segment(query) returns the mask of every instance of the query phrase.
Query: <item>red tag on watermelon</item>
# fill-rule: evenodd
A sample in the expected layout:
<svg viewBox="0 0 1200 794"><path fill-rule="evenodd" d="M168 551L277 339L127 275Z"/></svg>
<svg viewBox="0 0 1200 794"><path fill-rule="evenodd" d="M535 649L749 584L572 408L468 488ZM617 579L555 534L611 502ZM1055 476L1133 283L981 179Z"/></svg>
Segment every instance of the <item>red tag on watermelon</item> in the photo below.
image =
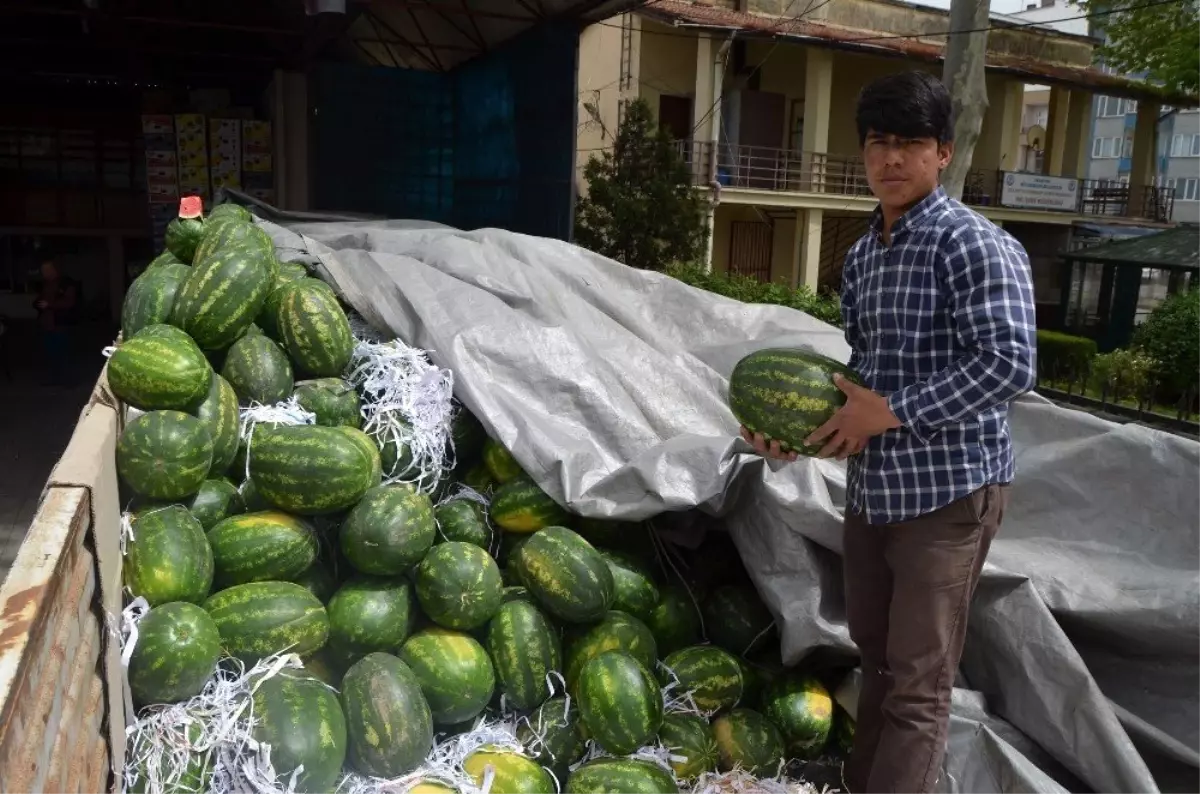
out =
<svg viewBox="0 0 1200 794"><path fill-rule="evenodd" d="M201 196L186 196L180 199L179 217L187 219L197 218L202 215L203 204Z"/></svg>

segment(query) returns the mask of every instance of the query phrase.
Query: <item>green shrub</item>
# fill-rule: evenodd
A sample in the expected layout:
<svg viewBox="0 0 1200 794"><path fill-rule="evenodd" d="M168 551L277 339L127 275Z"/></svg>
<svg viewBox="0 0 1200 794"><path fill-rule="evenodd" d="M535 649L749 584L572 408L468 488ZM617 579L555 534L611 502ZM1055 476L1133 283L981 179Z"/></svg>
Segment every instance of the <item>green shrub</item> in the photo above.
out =
<svg viewBox="0 0 1200 794"><path fill-rule="evenodd" d="M692 286L747 303L783 305L804 312L817 319L838 327L842 325L839 296L831 292L818 294L806 286L795 288L776 282L761 282L754 278L737 274L707 272L704 268L694 265L674 265L667 268L668 274Z"/></svg>
<svg viewBox="0 0 1200 794"><path fill-rule="evenodd" d="M1143 351L1134 349L1118 349L1106 354L1098 355L1093 359L1090 373L1092 386L1099 392L1102 404L1119 401L1126 398L1131 398L1137 401L1139 409L1144 409L1153 403L1153 393L1156 382L1155 373L1158 363Z"/></svg>
<svg viewBox="0 0 1200 794"><path fill-rule="evenodd" d="M1200 373L1200 290L1192 290L1170 296L1157 307L1135 333L1133 345L1156 361L1155 377L1172 399L1182 399L1189 403L1195 394Z"/></svg>
<svg viewBox="0 0 1200 794"><path fill-rule="evenodd" d="M1048 383L1082 384L1087 381L1093 360L1097 354L1097 345L1095 340L1054 331L1038 330L1037 335L1037 363L1039 380Z"/></svg>

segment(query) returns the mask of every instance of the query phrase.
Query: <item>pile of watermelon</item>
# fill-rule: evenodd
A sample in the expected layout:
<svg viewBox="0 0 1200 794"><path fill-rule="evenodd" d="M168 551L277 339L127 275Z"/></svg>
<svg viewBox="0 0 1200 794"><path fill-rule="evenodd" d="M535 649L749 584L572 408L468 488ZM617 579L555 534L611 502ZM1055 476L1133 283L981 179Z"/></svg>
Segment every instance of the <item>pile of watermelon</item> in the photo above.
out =
<svg viewBox="0 0 1200 794"><path fill-rule="evenodd" d="M126 647L130 691L140 717L182 707L209 692L228 673L295 653L299 666L283 666L253 688L249 714L254 740L268 746L280 790L512 793L713 791L722 774L754 775L780 783L790 767L845 747L854 726L828 694L836 680L782 667L774 622L728 548L703 546L689 557L666 547L651 523L630 524L575 517L547 495L465 407L455 402L447 430L454 454L442 477L410 477L412 453L400 439L363 426L368 396L348 373L360 341L334 290L297 262L279 262L271 239L242 207L222 203L204 218L193 207L167 230L167 248L132 285L124 304L121 340L108 359L109 388L132 412L116 448L117 468L129 505L123 576L129 600L148 605ZM183 774L147 783L145 754L130 759L126 777L134 790L206 791L212 788L218 748L196 742ZM247 424L246 415L271 404L300 409L308 421ZM447 753L448 742L500 726L508 739L472 746L459 758Z"/></svg>

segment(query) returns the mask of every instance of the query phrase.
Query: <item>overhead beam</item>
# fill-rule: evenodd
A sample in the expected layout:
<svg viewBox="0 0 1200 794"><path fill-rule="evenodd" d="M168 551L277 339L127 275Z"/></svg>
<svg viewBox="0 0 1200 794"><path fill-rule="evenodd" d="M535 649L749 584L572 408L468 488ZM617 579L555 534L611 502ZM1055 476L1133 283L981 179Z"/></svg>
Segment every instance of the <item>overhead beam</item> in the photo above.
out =
<svg viewBox="0 0 1200 794"><path fill-rule="evenodd" d="M397 39L396 43L406 47L418 57L425 62L428 67L436 71L441 71L439 64L432 60L429 54L423 51L415 44L411 42L404 36L397 31L384 19L375 15L372 11L368 10L364 12Z"/></svg>
<svg viewBox="0 0 1200 794"><path fill-rule="evenodd" d="M438 2L425 2L421 0L382 0L381 4L385 6L415 10L440 10L450 14L468 15L480 18L498 19L526 23L536 21L536 17L496 11L478 9L470 6L464 7L450 5Z"/></svg>

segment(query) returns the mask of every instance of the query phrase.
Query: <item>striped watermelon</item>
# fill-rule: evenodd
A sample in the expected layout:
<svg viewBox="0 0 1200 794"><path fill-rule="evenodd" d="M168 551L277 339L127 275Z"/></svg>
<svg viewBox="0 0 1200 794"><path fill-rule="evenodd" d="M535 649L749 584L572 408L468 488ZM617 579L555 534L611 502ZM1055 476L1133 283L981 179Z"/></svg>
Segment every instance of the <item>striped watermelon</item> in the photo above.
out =
<svg viewBox="0 0 1200 794"><path fill-rule="evenodd" d="M167 224L164 235L165 248L182 263L191 264L197 247L205 232L205 223L198 208L193 211L186 210L181 206L180 215L174 218Z"/></svg>
<svg viewBox="0 0 1200 794"><path fill-rule="evenodd" d="M659 590L650 571L626 554L607 550L598 550L609 568L614 580L614 594L613 609L628 613L642 620L648 618L660 600Z"/></svg>
<svg viewBox="0 0 1200 794"><path fill-rule="evenodd" d="M307 287L326 291L332 300L336 300L336 295L330 286L318 278L304 276L296 279L277 279L265 302L256 322L268 336L282 343L283 339L281 327L281 309L283 300L293 285L300 284Z"/></svg>
<svg viewBox="0 0 1200 794"><path fill-rule="evenodd" d="M469 630L482 626L494 616L501 605L503 583L496 563L487 552L469 543L448 542L433 547L418 566L415 579L418 598L426 615L437 624L447 628Z"/></svg>
<svg viewBox="0 0 1200 794"><path fill-rule="evenodd" d="M153 607L138 624L137 640L130 658L128 672L130 688L136 705L175 703L198 695L216 669L221 649L220 638L216 625L204 610L192 603L172 602Z"/></svg>
<svg viewBox="0 0 1200 794"><path fill-rule="evenodd" d="M203 605L217 625L225 651L250 665L265 657L287 650L305 656L325 645L329 632L329 620L324 606L307 589L289 582L269 581L238 585L214 594Z"/></svg>
<svg viewBox="0 0 1200 794"><path fill-rule="evenodd" d="M657 733L663 718L663 697L657 681L648 669L631 655L622 651L606 651L594 657L583 666L577 682L577 695L582 720L591 738L605 751L618 755L629 754L651 741Z"/></svg>
<svg viewBox="0 0 1200 794"><path fill-rule="evenodd" d="M580 673L586 663L603 652L614 650L620 650L630 654L648 669L654 670L658 656L655 640L649 629L637 618L624 612L609 611L599 623L584 627L582 631L567 641L564 657L565 665L564 675L569 692L575 692Z"/></svg>
<svg viewBox="0 0 1200 794"><path fill-rule="evenodd" d="M212 439L203 424L195 418L179 411L151 411L140 416L127 425L117 444L116 453L117 470L122 480L137 494L153 499L174 500L191 496L199 490L210 469L213 451Z"/></svg>
<svg viewBox="0 0 1200 794"><path fill-rule="evenodd" d="M334 513L354 505L372 487L379 484L380 464L374 445L361 431L346 427L296 426L268 427L260 424L255 430L249 453L250 476L259 492L266 500L285 511L304 515Z"/></svg>
<svg viewBox="0 0 1200 794"><path fill-rule="evenodd" d="M775 634L773 616L752 586L725 585L712 591L702 605L704 625L709 640L736 655L744 656L766 647Z"/></svg>
<svg viewBox="0 0 1200 794"><path fill-rule="evenodd" d="M557 789L550 775L533 760L514 752L491 747L484 747L468 755L462 765L464 771L482 788L486 779L492 779L490 791L499 794L556 794Z"/></svg>
<svg viewBox="0 0 1200 794"><path fill-rule="evenodd" d="M681 648L697 644L701 641L701 625L698 609L685 589L676 585L668 585L661 588L659 601L646 617L644 621L654 635L659 652L664 657Z"/></svg>
<svg viewBox="0 0 1200 794"><path fill-rule="evenodd" d="M815 677L793 674L781 677L766 690L763 700L765 716L781 730L790 756L804 760L812 760L821 753L829 736L833 719L833 701L827 689Z"/></svg>
<svg viewBox="0 0 1200 794"><path fill-rule="evenodd" d="M804 440L829 419L846 401L845 395L832 381L833 374L840 374L850 381L861 385L861 380L850 368L832 359L814 352L798 349L772 348L751 353L739 361L732 372L729 389L729 404L734 417L751 432L762 434L765 439L779 441L782 449L805 455L815 455L821 448L807 446Z"/></svg>
<svg viewBox="0 0 1200 794"><path fill-rule="evenodd" d="M408 483L395 483L371 488L350 511L341 527L340 547L347 560L361 572L378 575L399 575L407 572L424 558L434 542L435 526L433 510L429 496Z"/></svg>
<svg viewBox="0 0 1200 794"><path fill-rule="evenodd" d="M633 758L599 758L582 765L569 777L564 794L673 794L679 790L670 772L649 761Z"/></svg>
<svg viewBox="0 0 1200 794"><path fill-rule="evenodd" d="M338 582L326 565L319 561L297 576L291 578L290 581L304 587L328 608L328 604L338 587Z"/></svg>
<svg viewBox="0 0 1200 794"><path fill-rule="evenodd" d="M169 325L153 325L145 328L137 335L121 344L109 359L107 375L112 392L124 402L144 411L170 409L185 411L195 409L205 398L209 391L212 369L204 355L188 335Z"/></svg>
<svg viewBox="0 0 1200 794"><path fill-rule="evenodd" d="M528 592L526 588L520 585L506 585L502 592L502 601L505 603L512 600L524 600L531 604L536 605L536 601Z"/></svg>
<svg viewBox="0 0 1200 794"><path fill-rule="evenodd" d="M301 406L316 415L316 423L325 426L346 426L356 428L361 428L362 421L359 395L352 385L346 381L338 378L321 378L300 381L295 384L294 395Z"/></svg>
<svg viewBox="0 0 1200 794"><path fill-rule="evenodd" d="M713 721L712 730L719 752L719 768L723 771L741 768L757 776L773 776L779 773L780 767L784 760L784 742L778 728L762 714L749 709L735 709Z"/></svg>
<svg viewBox="0 0 1200 794"><path fill-rule="evenodd" d="M208 395L196 410L195 415L206 428L213 442L213 454L209 474L212 477L220 476L229 470L238 452L240 423L237 396L230 384L218 374L214 373L210 385Z"/></svg>
<svg viewBox="0 0 1200 794"><path fill-rule="evenodd" d="M281 298L277 316L283 343L300 370L312 375L329 377L342 375L353 353L354 341L346 315L338 301L329 291L312 287L302 280L289 283Z"/></svg>
<svg viewBox="0 0 1200 794"><path fill-rule="evenodd" d="M403 577L386 578L382 577L356 576L341 586L329 601L330 644L353 655L362 655L375 651L398 652L415 627L417 616L417 608L411 583Z"/></svg>
<svg viewBox="0 0 1200 794"><path fill-rule="evenodd" d="M220 350L229 346L244 333L254 320L266 299L274 274L274 259L272 249L249 244L226 246L206 256L198 256L192 269L178 291L172 314L172 324L182 328L205 350ZM220 228L225 229L235 224L223 224ZM209 240L207 235L202 246Z"/></svg>
<svg viewBox="0 0 1200 794"><path fill-rule="evenodd" d="M219 252L238 247L250 247L270 254L272 274L275 270L274 245L268 234L248 219L216 217L210 216L204 235L196 249L192 264L197 264Z"/></svg>
<svg viewBox="0 0 1200 794"><path fill-rule="evenodd" d="M347 726L349 741L348 764L361 774L385 778L394 778L412 771L422 764L433 746L432 717L417 678L408 666L397 657L383 653L372 653L355 663L344 675L340 695Z"/></svg>
<svg viewBox="0 0 1200 794"><path fill-rule="evenodd" d="M489 438L484 442L482 454L484 463L493 479L498 485L502 485L524 474L523 470L509 451L501 444L493 439Z"/></svg>
<svg viewBox="0 0 1200 794"><path fill-rule="evenodd" d="M293 391L293 376L291 364L283 350L274 341L259 333L248 333L234 342L227 352L221 374L231 385L243 406L255 402L268 405L285 400Z"/></svg>
<svg viewBox="0 0 1200 794"><path fill-rule="evenodd" d="M515 555L514 564L523 583L550 613L566 622L581 623L600 620L611 607L614 595L614 585L611 572L601 555L579 535L563 527L550 527L533 534Z"/></svg>
<svg viewBox="0 0 1200 794"><path fill-rule="evenodd" d="M659 731L659 743L670 752L671 758L670 764L677 778L686 781L694 780L703 774L716 771L719 759L718 749L707 720L696 715L684 713L673 713L665 716Z"/></svg>
<svg viewBox="0 0 1200 794"><path fill-rule="evenodd" d="M240 484L239 489L239 494L243 501L245 508L245 512L260 512L278 509L275 506L266 501L258 492L252 480L247 479ZM238 467L235 464L235 471Z"/></svg>
<svg viewBox="0 0 1200 794"><path fill-rule="evenodd" d="M174 265L181 264L186 267L187 263L181 261L168 250L164 250L150 262L143 272L147 272L167 265Z"/></svg>
<svg viewBox="0 0 1200 794"><path fill-rule="evenodd" d="M221 589L235 585L264 581L287 581L301 574L314 563L319 549L317 537L311 525L301 519L279 511L265 511L234 516L221 521L208 532L208 539L212 549L217 587Z"/></svg>
<svg viewBox="0 0 1200 794"><path fill-rule="evenodd" d="M481 456L483 447L487 440L486 431L478 419L464 406L456 401L454 413L451 424L451 439L453 444L457 468L461 469L466 464L473 465Z"/></svg>
<svg viewBox="0 0 1200 794"><path fill-rule="evenodd" d="M276 285L281 285L288 282L299 280L308 276L308 269L303 263L297 262L283 262L281 261L277 263L277 270Z"/></svg>
<svg viewBox="0 0 1200 794"><path fill-rule="evenodd" d="M336 693L316 678L291 670L284 670L258 684L252 698L254 719L253 736L256 741L270 745L272 766L277 776L277 781L286 788L294 771L304 769L297 777L295 792L332 792L341 777L347 750L346 722Z"/></svg>
<svg viewBox="0 0 1200 794"><path fill-rule="evenodd" d="M135 597L144 596L151 607L177 601L201 604L210 592L214 570L212 553L202 527L186 508L178 504L161 507L151 507L135 515L132 520L133 537L126 544L123 571L124 583Z"/></svg>
<svg viewBox="0 0 1200 794"><path fill-rule="evenodd" d="M553 672L560 673L562 656L559 636L543 613L530 601L518 598L503 603L488 625L487 647L493 663L499 687L509 705L519 710L531 710L542 704L551 695L548 677Z"/></svg>
<svg viewBox="0 0 1200 794"><path fill-rule="evenodd" d="M492 663L485 649L472 637L463 633L439 627L430 627L413 634L404 644L399 655L417 677L431 712L434 724L449 725L473 719L481 713L491 700L495 685L495 675Z"/></svg>
<svg viewBox="0 0 1200 794"><path fill-rule="evenodd" d="M401 427L400 434L389 434L385 437L378 433L373 436L380 453L382 470L386 476L390 478L398 477L408 474L414 462L412 451L406 440L411 429L405 422L397 421Z"/></svg>
<svg viewBox="0 0 1200 794"><path fill-rule="evenodd" d="M210 223L221 219L229 219L240 220L248 223L253 221L253 216L248 209L238 204L226 202L212 207L209 213L208 220Z"/></svg>
<svg viewBox="0 0 1200 794"><path fill-rule="evenodd" d="M487 521L485 507L477 501L465 498L457 498L440 505L433 510L440 536L445 540L469 543L486 550L491 547L493 532Z"/></svg>
<svg viewBox="0 0 1200 794"><path fill-rule="evenodd" d="M517 533L531 533L548 527L561 525L567 521L569 515L559 504L541 490L531 478L522 474L508 481L497 489L492 499L490 512L493 523L507 531Z"/></svg>
<svg viewBox="0 0 1200 794"><path fill-rule="evenodd" d="M238 489L227 479L206 479L187 507L206 532L222 520L244 512L244 506Z"/></svg>
<svg viewBox="0 0 1200 794"><path fill-rule="evenodd" d="M495 483L492 479L490 473L484 464L481 463L470 468L463 473L461 480L463 484L482 494L486 494L494 489Z"/></svg>
<svg viewBox="0 0 1200 794"><path fill-rule="evenodd" d="M559 696L548 699L532 713L518 722L516 737L539 764L551 770L560 781L568 778L570 765L575 764L585 753L585 743L580 727L579 711L576 702L565 697Z"/></svg>
<svg viewBox="0 0 1200 794"><path fill-rule="evenodd" d="M168 323L178 288L191 270L187 265L173 261L150 267L134 280L127 291L123 301L121 319L122 338L127 341L147 326Z"/></svg>
<svg viewBox="0 0 1200 794"><path fill-rule="evenodd" d="M715 646L691 646L679 650L667 656L662 662L667 669L660 672L660 679L664 685L679 681L672 694L689 692L696 706L705 713L713 713L734 707L741 699L743 694L743 683L741 667L737 659L725 650Z"/></svg>

